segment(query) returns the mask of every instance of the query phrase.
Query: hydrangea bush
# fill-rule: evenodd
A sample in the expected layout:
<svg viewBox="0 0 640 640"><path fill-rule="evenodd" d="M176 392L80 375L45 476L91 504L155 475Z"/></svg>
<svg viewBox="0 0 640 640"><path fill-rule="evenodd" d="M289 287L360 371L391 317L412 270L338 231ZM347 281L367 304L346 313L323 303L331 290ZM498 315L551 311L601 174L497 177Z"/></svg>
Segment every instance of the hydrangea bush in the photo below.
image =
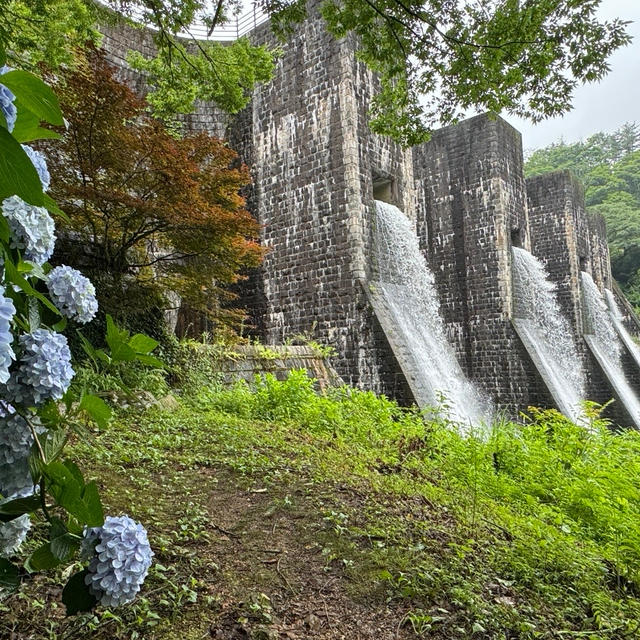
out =
<svg viewBox="0 0 640 640"><path fill-rule="evenodd" d="M20 574L15 563L34 519L46 522L50 537L24 561L29 572L73 562L78 553L89 565L70 578L61 597L69 613L87 610L98 604L117 607L134 599L147 575L153 554L144 527L127 516L105 518L95 482L86 482L76 464L62 457L70 429L81 429L89 418L102 426L110 417L110 408L100 399L72 386L74 373L67 339L61 332L69 321L83 324L92 320L99 309L93 284L78 271L65 265L52 268L48 263L56 242L54 215L62 213L46 194L50 181L45 156L27 143L36 139L57 137L55 132L40 127L41 120L60 127L64 123L54 93L33 74L0 67L0 127L7 129L0 137L1 152L0 175L1 210L0 233L0 590L18 587ZM150 354L158 342L140 334L132 336L116 327L108 316L106 340L111 354L82 343L90 357L111 363L136 360L155 366L157 361ZM5 57L0 50L0 66Z"/></svg>

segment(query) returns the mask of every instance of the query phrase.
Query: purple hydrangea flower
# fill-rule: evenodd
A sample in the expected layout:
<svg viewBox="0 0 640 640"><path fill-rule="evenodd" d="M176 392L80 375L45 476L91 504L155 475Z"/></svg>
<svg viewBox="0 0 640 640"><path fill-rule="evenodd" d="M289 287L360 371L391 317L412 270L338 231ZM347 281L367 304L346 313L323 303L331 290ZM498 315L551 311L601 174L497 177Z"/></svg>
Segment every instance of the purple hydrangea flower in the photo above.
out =
<svg viewBox="0 0 640 640"><path fill-rule="evenodd" d="M15 95L4 85L0 84L0 108L7 122L7 128L10 133L13 130L17 116L17 109L14 103ZM11 70L8 66L4 66L0 68L0 75L4 74Z"/></svg>
<svg viewBox="0 0 640 640"><path fill-rule="evenodd" d="M12 240L12 247L23 250L25 259L29 260L39 265L43 264L49 259L53 252L56 238L55 233L55 223L45 208L30 205L15 195L3 200L2 208L10 228Z"/></svg>
<svg viewBox="0 0 640 640"><path fill-rule="evenodd" d="M31 520L28 514L24 514L6 523L0 523L0 557L7 558L16 553L24 541L31 527ZM0 500L0 505L14 499L28 497L33 494L33 488L16 493L6 498Z"/></svg>
<svg viewBox="0 0 640 640"><path fill-rule="evenodd" d="M9 378L9 368L12 361L16 358L12 348L13 336L11 332L11 323L16 310L12 300L4 296L5 290L0 284L0 383L5 384Z"/></svg>
<svg viewBox="0 0 640 640"><path fill-rule="evenodd" d="M65 336L45 329L37 329L30 333L21 335L19 339L19 358L17 367L7 385L8 396L13 402L28 406L36 406L51 398L56 400L62 398L69 386L74 375L71 363L71 353Z"/></svg>
<svg viewBox="0 0 640 640"><path fill-rule="evenodd" d="M103 606L116 607L132 601L140 589L151 565L153 553L148 541L147 533L143 526L127 516L113 517L107 516L103 526L85 530L84 539L81 551L85 558L90 558L87 575L85 581L90 591Z"/></svg>
<svg viewBox="0 0 640 640"><path fill-rule="evenodd" d="M52 300L64 316L82 323L87 323L95 317L98 309L94 286L89 279L84 276L78 271L68 266L58 266L50 272L48 278L48 288Z"/></svg>
<svg viewBox="0 0 640 640"><path fill-rule="evenodd" d="M0 492L1 496L26 495L33 493L33 483L28 463L29 454L34 440L31 430L25 419L16 413L14 408L4 401L0 401ZM31 420L37 434L43 433L44 429L35 414Z"/></svg>
<svg viewBox="0 0 640 640"><path fill-rule="evenodd" d="M43 190L47 191L50 185L50 176L45 157L42 153L23 143L22 147L29 157L39 176L41 181Z"/></svg>

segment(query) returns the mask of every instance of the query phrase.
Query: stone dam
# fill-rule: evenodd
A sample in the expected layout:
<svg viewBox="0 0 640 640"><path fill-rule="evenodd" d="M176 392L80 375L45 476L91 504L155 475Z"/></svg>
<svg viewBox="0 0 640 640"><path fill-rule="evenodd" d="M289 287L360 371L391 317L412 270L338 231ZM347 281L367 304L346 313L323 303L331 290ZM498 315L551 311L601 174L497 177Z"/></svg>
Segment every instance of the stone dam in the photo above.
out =
<svg viewBox="0 0 640 640"><path fill-rule="evenodd" d="M203 102L185 120L186 128L225 137L252 171L253 184L247 194L248 207L262 224L262 243L269 249L263 264L244 284L240 303L247 309L252 333L271 346L301 334L336 349L334 365L344 382L391 396L404 404L447 405L456 421L471 423L499 411L514 415L530 406L554 407L579 422L584 399L604 403L613 398L607 414L619 425L640 428L640 352L633 341L640 323L612 279L604 220L586 214L582 187L568 171L524 179L521 135L503 119L480 115L435 132L428 143L406 149L368 129L368 107L377 87L376 78L356 57L354 39L335 40L328 34L314 8L287 41L272 81L256 88L247 109L233 117ZM149 33L124 27L105 28L103 44L111 61L134 87L143 88L144 80L128 68L124 59L131 48L149 54L153 46ZM252 42L277 44L267 23L250 31Z"/></svg>

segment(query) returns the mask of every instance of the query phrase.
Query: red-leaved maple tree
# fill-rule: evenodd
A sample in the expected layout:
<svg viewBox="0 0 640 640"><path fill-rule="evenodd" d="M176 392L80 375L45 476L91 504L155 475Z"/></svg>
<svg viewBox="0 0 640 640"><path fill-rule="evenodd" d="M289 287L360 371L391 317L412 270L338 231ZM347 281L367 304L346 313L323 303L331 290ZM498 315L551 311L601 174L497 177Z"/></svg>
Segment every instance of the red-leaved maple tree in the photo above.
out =
<svg viewBox="0 0 640 640"><path fill-rule="evenodd" d="M95 280L104 309L117 315L121 307L143 309L155 295L171 300L173 291L192 308L220 319L222 307L232 296L226 287L239 279L244 271L259 264L264 253L257 241L259 225L246 209L239 190L250 182L247 167L238 163L236 153L221 140L204 133L179 138L147 112L145 101L119 80L101 52L92 48L86 51L76 68L58 75L55 88L69 125L61 140L47 147L52 182L51 193L70 220L63 222L63 260L81 268Z"/></svg>

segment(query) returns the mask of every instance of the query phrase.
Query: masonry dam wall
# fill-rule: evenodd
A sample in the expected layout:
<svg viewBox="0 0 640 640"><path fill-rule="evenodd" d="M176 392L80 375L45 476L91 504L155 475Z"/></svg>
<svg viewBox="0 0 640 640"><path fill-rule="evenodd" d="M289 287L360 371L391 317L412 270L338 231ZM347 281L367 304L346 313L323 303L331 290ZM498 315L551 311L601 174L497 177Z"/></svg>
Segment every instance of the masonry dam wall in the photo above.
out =
<svg viewBox="0 0 640 640"><path fill-rule="evenodd" d="M251 274L241 293L254 333L267 344L277 344L301 334L336 348L335 367L345 382L386 394L404 403L446 403L449 390L437 387L426 352L416 358L416 349L447 354L469 400L485 415L498 408L514 414L530 405L555 407L574 418L575 398L605 402L615 397L609 413L620 425L640 427L640 364L620 330L638 334L638 322L612 280L603 219L587 217L581 185L566 171L524 180L521 135L504 120L481 115L435 132L428 143L408 149L369 131L367 111L377 86L375 76L356 60L354 39L335 40L327 34L314 7L288 40L272 81L256 88L247 109L232 118L203 103L185 122L187 127L225 136L252 170L253 184L247 194L248 207L262 224L262 241L269 251L261 268ZM128 70L124 59L127 48L149 52L153 44L145 32L121 28L105 30L104 46L111 60L135 86L142 87L145 81ZM266 23L249 34L253 42L277 44ZM437 344L427 317L438 315ZM620 347L607 354L606 335ZM571 394L563 382L571 377Z"/></svg>

